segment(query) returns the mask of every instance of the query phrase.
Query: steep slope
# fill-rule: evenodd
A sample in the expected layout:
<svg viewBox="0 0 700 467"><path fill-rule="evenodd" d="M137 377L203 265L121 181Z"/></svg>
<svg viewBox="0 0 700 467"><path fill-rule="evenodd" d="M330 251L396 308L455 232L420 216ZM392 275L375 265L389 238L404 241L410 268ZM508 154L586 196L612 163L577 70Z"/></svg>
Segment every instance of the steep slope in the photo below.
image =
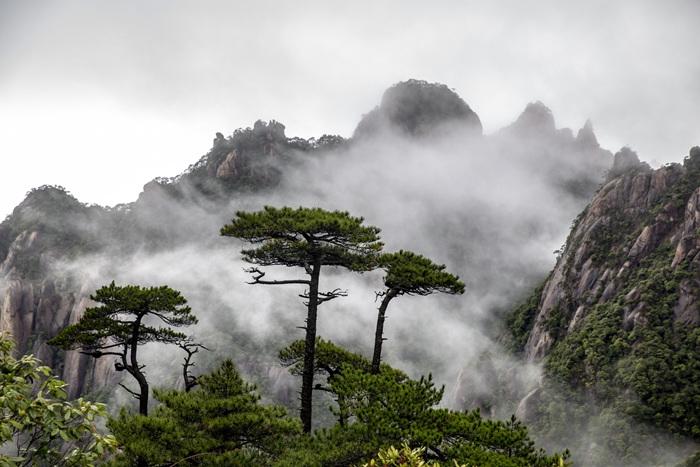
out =
<svg viewBox="0 0 700 467"><path fill-rule="evenodd" d="M69 384L70 396L103 389L114 376L107 359L96 360L75 352L63 353L44 343L64 327L77 321L90 302L89 296L100 284L91 283L80 275L68 274L60 265L93 254L127 256L136 252L162 251L201 238L202 222L209 222L211 213L220 212L231 198L264 192L277 185L285 168L302 154L319 152L343 144L342 138L325 136L316 141L285 137L283 124L272 121L268 123L259 121L251 128L239 129L227 138L218 133L210 152L179 176L171 179L157 179L146 184L138 200L132 203L108 208L81 203L61 186L43 186L30 191L26 197L0 225L0 331L10 333L15 339L18 354L33 353L58 372L60 377ZM220 214L222 222L229 213L228 209Z"/></svg>
<svg viewBox="0 0 700 467"><path fill-rule="evenodd" d="M100 249L101 230L107 211L100 207L83 205L59 187L46 186L31 191L26 198L0 226L0 331L11 333L15 340L18 353L35 353L42 361L56 369L62 378L72 383L69 389L71 396L98 389L92 381L101 381L100 388L108 379L108 368L104 361L96 365L94 361L75 352L63 353L45 345L45 341L54 335L57 330L76 321L86 306L89 293L81 284L74 283L71 278L53 273L53 268L57 261Z"/></svg>
<svg viewBox="0 0 700 467"><path fill-rule="evenodd" d="M540 288L511 315L509 323L516 347L531 361L544 361L548 382L563 382L567 388L579 391L590 404L665 430L700 439L700 259L700 148L694 146L682 164L671 164L653 171L628 149L618 152L607 180L575 222L554 269ZM538 410L546 412L547 400L540 391L521 403L520 414L536 420Z"/></svg>

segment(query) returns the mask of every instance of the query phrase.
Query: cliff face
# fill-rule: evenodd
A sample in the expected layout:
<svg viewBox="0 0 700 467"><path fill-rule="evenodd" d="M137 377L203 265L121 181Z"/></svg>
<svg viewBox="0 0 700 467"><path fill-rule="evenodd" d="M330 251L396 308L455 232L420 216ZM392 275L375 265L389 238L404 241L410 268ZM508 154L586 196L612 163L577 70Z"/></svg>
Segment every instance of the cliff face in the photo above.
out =
<svg viewBox="0 0 700 467"><path fill-rule="evenodd" d="M603 405L658 426L695 437L700 436L700 414L697 409L700 385L700 148L694 147L682 165L674 163L654 171L639 161L634 153L626 149L615 155L615 162L608 178L588 206L575 221L568 239L554 269L542 286L509 319L516 342L528 360L544 360L546 371L551 380L562 381L585 392ZM523 407L523 413L533 408Z"/></svg>
<svg viewBox="0 0 700 467"><path fill-rule="evenodd" d="M543 288L533 326L524 349L528 359L537 360L548 354L556 340L578 327L593 307L610 301L632 285L631 289L624 299L626 304L623 322L625 327L631 329L644 323L644 301L641 297L642 286L628 284L633 272L643 267L644 260L655 254L663 253L668 262L667 266L675 271L685 268L696 269L700 263L698 253L700 220L700 187L700 179L693 164L700 162L700 151L696 147L684 166L675 164L653 170L637 160L635 155L627 150L616 154L615 164L611 173L616 175L605 184L576 222L562 254ZM694 326L699 323L697 288L699 277L689 277L679 281L673 319L679 325Z"/></svg>
<svg viewBox="0 0 700 467"><path fill-rule="evenodd" d="M295 163L295 157L344 144L341 137L326 136L317 140L286 138L283 124L257 121L253 128L240 129L227 138L218 133L211 151L179 177L150 181L136 202L111 208L82 204L61 186L43 186L30 191L25 199L0 225L0 331L13 335L18 354L33 353L67 382L70 397L108 388L117 378L110 359L94 359L74 351L63 352L45 344L63 328L78 321L86 307L91 305L90 294L102 284L92 284L75 272L62 269L64 264L91 254L126 256L136 251L155 252L200 239L202 230L215 232L217 227L203 227L203 222L211 222L211 213L221 211L219 226L231 212L223 207L236 195L263 192L277 185L286 165Z"/></svg>
<svg viewBox="0 0 700 467"><path fill-rule="evenodd" d="M84 285L74 284L66 278L50 273L51 265L56 259L43 241L44 232L24 230L9 246L7 255L0 265L0 332L10 333L16 342L16 351L21 354L32 353L54 369L61 378L69 383L68 391L70 398L106 387L113 376L108 362L94 360L75 351L60 352L46 344L46 340L54 336L62 328L77 321L88 303L89 292Z"/></svg>

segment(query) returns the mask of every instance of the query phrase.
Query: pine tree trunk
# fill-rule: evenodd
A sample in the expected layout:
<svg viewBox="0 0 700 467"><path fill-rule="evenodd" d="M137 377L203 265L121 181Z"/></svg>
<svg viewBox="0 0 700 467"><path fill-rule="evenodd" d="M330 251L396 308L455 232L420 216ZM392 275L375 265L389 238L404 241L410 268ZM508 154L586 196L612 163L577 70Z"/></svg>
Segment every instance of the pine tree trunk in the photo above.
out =
<svg viewBox="0 0 700 467"><path fill-rule="evenodd" d="M311 278L309 288L308 312L306 322L306 332L304 354L304 364L302 378L301 403L300 417L302 422L304 433L311 433L312 417L312 398L315 361L316 328L318 301L319 282L321 265L320 261L316 261L312 266Z"/></svg>
<svg viewBox="0 0 700 467"><path fill-rule="evenodd" d="M394 289L389 289L384 296L378 311L378 316L375 334L375 340L371 372L374 374L378 374L380 370L381 355L383 339L383 330L386 310L390 301L397 295L397 291Z"/></svg>
<svg viewBox="0 0 700 467"><path fill-rule="evenodd" d="M142 316L139 316L134 323L133 328L130 346L130 361L131 373L137 381L140 390L139 395L139 413L144 416L148 416L148 409L149 387L145 376L141 371L137 359L138 340L139 340L140 327Z"/></svg>

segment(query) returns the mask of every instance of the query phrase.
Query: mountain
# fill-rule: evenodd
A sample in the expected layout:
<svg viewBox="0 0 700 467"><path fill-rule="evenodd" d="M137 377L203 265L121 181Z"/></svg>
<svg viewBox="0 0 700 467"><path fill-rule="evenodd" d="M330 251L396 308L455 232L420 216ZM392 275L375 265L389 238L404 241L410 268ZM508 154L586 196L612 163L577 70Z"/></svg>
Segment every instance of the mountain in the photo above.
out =
<svg viewBox="0 0 700 467"><path fill-rule="evenodd" d="M394 130L413 137L421 137L432 136L449 126L457 127L471 134L482 135L482 126L479 117L459 95L445 85L430 83L419 80L409 80L397 84L388 89L383 95L380 105L365 115L358 124L354 133L355 138L368 137L388 129Z"/></svg>
<svg viewBox="0 0 700 467"><path fill-rule="evenodd" d="M451 311L433 323L464 334L492 328L498 311L506 307L551 264L541 253L565 234L565 223L585 206L610 167L613 155L599 146L589 122L577 133L556 127L550 111L541 103L529 105L515 124L491 135L483 135L479 117L458 94L444 85L412 80L388 88L379 106L364 117L350 139L331 135L308 139L288 137L282 123L258 121L227 136L217 133L210 151L177 177L155 179L147 183L136 201L112 207L85 205L60 186L34 188L0 225L0 330L13 333L19 353L34 352L68 383L71 396L90 392L108 396L116 377L109 359L93 360L76 352L60 352L44 343L63 327L76 321L90 301L89 294L108 281L167 283L183 290L201 319L198 331L220 347L216 356L232 355L245 373L254 375L266 396L293 405L295 392L275 356L281 342L292 341L299 319L282 312L288 307L278 295L272 300L242 283L236 243L223 243L217 232L236 210L257 208L264 204L319 204L352 211L381 226L392 248L410 248L441 258L468 280L469 292L466 302L440 304ZM405 320L396 320L386 356L423 372L423 362L445 381L454 381L475 344L459 336L449 341L456 358L446 360L428 333L403 340L422 306L403 303ZM359 332L345 332L367 324L363 320L334 327L321 322L322 330L353 348L364 348ZM372 296L370 278L361 278L354 289ZM325 313L348 316L333 303ZM155 375L161 374L153 351L154 362L147 362ZM488 337L478 337L479 345L491 345ZM514 185L522 188L515 196L509 193ZM179 357L166 364L178 366Z"/></svg>
<svg viewBox="0 0 700 467"><path fill-rule="evenodd" d="M570 411L569 427L579 427L578 438L594 417L600 420L629 417L628 422L611 424L609 438L601 442L618 454L621 465L646 465L645 448L633 453L634 446L659 447L648 441L660 432L670 432L700 441L700 235L700 147L694 147L681 164L672 164L653 170L626 147L615 155L613 167L590 203L576 219L555 267L544 282L509 318L514 345L529 361L544 362L547 384L533 391L521 404L519 415L534 424L540 423L547 430L553 419L552 407L557 398L553 383L578 393L579 406L588 406L586 416ZM636 442L625 441L625 436L633 438ZM592 456L590 447L581 447Z"/></svg>

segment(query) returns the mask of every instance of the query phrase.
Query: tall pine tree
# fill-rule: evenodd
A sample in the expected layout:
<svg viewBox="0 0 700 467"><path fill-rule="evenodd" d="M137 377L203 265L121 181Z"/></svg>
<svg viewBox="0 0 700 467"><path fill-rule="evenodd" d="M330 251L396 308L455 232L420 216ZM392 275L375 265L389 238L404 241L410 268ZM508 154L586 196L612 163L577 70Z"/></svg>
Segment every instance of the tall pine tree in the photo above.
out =
<svg viewBox="0 0 700 467"><path fill-rule="evenodd" d="M110 285L101 287L90 298L102 305L88 308L78 322L65 328L47 343L67 350L78 349L84 354L97 358L108 356L116 356L115 367L117 371L126 371L135 379L139 387L138 392L121 385L139 401L139 412L146 416L148 412L149 385L142 365L138 361L138 347L149 342L176 344L186 339L186 335L172 329L197 323L197 319L192 313L185 298L178 291L166 286L143 288L137 285L116 286L113 281Z"/></svg>
<svg viewBox="0 0 700 467"><path fill-rule="evenodd" d="M242 251L243 260L256 265L247 270L253 275L252 284L280 285L288 284L307 286L307 291L301 295L306 301L307 312L300 416L305 432L311 432L313 382L315 369L314 360L315 354L317 311L320 304L346 294L343 290L336 289L325 293L319 290L321 270L324 266L340 267L359 272L371 270L376 267L377 256L382 247L378 234L380 230L376 227L363 225L363 219L340 211L328 211L318 208L284 208L265 207L261 212L237 212L231 224L225 225L221 230L221 235L239 238L255 244L256 248ZM282 266L303 268L307 277L282 280L266 280L264 272L258 266Z"/></svg>
<svg viewBox="0 0 700 467"><path fill-rule="evenodd" d="M386 316L386 311L391 300L402 295L417 295L424 296L439 292L451 294L464 294L464 284L458 277L445 271L446 266L435 264L429 259L409 251L402 251L381 255L380 264L386 272L384 279L385 290L377 294L382 300L378 310L378 314L372 363L372 373L379 373L380 368L384 323Z"/></svg>

